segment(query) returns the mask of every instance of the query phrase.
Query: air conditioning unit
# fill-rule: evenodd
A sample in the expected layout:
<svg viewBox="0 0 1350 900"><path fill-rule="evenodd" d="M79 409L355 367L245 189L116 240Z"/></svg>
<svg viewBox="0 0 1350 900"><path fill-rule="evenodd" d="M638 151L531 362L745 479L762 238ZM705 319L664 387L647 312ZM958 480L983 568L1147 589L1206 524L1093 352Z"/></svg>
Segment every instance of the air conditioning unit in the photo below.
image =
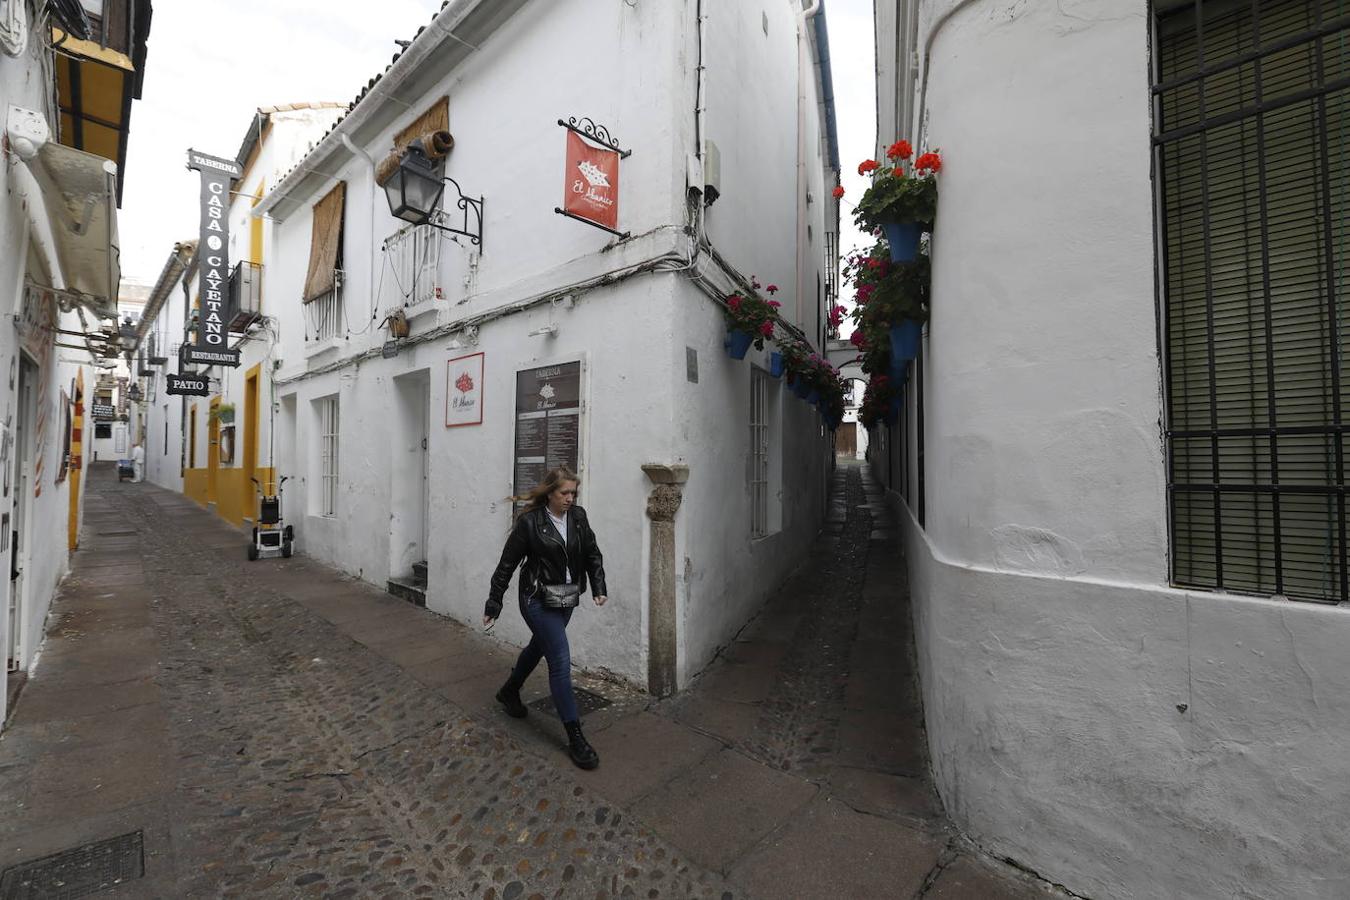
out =
<svg viewBox="0 0 1350 900"><path fill-rule="evenodd" d="M230 309L234 312L228 327L231 333L244 333L249 326L261 318L262 266L251 262L238 262L232 271L229 282L229 293Z"/></svg>

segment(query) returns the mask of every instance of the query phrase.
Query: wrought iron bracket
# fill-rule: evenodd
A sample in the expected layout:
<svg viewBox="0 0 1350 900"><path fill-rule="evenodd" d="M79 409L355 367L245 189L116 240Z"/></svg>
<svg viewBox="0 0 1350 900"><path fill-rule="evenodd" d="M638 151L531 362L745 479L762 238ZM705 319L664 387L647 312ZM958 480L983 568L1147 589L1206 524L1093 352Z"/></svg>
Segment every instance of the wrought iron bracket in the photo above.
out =
<svg viewBox="0 0 1350 900"><path fill-rule="evenodd" d="M621 232L591 220L566 211L559 207L555 207L554 212L612 234L622 239L626 239L631 237L631 232Z"/></svg>
<svg viewBox="0 0 1350 900"><path fill-rule="evenodd" d="M622 159L631 155L632 151L621 148L618 139L612 136L606 127L598 124L588 117L577 118L571 116L566 120L558 119L557 124L611 150L617 151Z"/></svg>
<svg viewBox="0 0 1350 900"><path fill-rule="evenodd" d="M466 197L457 181L447 175L443 180L448 184L453 185L457 194L456 207L462 214L462 227L454 227L437 221L438 216L434 215L426 223L441 231L464 236L470 239L472 244L481 248L483 236L483 210L485 199L482 195L476 199ZM446 217L444 202L439 213L440 218ZM471 212L473 220L472 225L470 221Z"/></svg>

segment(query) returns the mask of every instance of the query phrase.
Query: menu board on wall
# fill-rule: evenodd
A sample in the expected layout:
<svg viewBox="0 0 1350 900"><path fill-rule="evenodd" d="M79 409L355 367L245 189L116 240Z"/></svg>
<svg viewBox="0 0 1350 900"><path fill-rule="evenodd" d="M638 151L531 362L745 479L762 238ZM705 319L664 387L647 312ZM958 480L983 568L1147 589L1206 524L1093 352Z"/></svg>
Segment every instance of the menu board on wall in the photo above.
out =
<svg viewBox="0 0 1350 900"><path fill-rule="evenodd" d="M575 472L579 467L581 406L580 399L580 362L562 364L517 372L514 459L514 494L523 495L541 482L550 469L563 465Z"/></svg>

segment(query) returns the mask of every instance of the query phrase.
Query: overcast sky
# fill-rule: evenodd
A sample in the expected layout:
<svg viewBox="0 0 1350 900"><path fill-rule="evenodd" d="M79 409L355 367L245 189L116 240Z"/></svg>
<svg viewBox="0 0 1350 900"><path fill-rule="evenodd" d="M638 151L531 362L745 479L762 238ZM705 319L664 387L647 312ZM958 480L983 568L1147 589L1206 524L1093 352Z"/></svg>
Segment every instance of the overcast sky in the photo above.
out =
<svg viewBox="0 0 1350 900"><path fill-rule="evenodd" d="M349 102L372 76L382 71L398 48L394 39L409 39L440 8L440 0L242 0L183 0L155 4L143 96L133 107L124 199L119 218L123 278L152 283L176 241L195 238L198 227L198 175L185 169L187 147L226 158L234 156L257 107L316 101ZM846 200L860 195L863 185L856 173L857 161L871 155L874 139L872 0L828 0L827 9ZM850 231L851 207L845 205L845 251L859 243ZM220 29L220 39L212 43L200 30L208 24Z"/></svg>

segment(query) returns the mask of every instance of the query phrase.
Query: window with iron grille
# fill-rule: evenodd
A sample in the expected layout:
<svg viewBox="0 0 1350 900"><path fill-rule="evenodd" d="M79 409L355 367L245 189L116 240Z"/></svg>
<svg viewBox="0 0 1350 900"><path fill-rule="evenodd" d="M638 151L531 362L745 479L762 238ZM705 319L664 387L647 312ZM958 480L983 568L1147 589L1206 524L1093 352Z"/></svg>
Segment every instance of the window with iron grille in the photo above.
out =
<svg viewBox="0 0 1350 900"><path fill-rule="evenodd" d="M337 338L345 333L343 324L342 289L343 272L335 271L333 288L304 306L307 323L307 340L322 342Z"/></svg>
<svg viewBox="0 0 1350 900"><path fill-rule="evenodd" d="M416 310L424 309L423 305L442 298L439 273L440 264L441 232L431 223L420 225L407 225L387 240L386 247L391 269L403 307ZM436 218L443 218L438 211Z"/></svg>
<svg viewBox="0 0 1350 900"><path fill-rule="evenodd" d="M761 369L752 368L750 434L751 456L750 480L752 515L751 537L763 537L769 532L769 375Z"/></svg>
<svg viewBox="0 0 1350 900"><path fill-rule="evenodd" d="M1344 438L1346 321L1347 198L1350 194L1350 0L1155 0L1154 101L1163 350L1164 354L1173 582L1182 585L1331 602L1348 600Z"/></svg>
<svg viewBox="0 0 1350 900"><path fill-rule="evenodd" d="M339 470L339 398L335 395L316 401L319 422L320 488L318 507L318 514L324 516L335 516L337 511Z"/></svg>

